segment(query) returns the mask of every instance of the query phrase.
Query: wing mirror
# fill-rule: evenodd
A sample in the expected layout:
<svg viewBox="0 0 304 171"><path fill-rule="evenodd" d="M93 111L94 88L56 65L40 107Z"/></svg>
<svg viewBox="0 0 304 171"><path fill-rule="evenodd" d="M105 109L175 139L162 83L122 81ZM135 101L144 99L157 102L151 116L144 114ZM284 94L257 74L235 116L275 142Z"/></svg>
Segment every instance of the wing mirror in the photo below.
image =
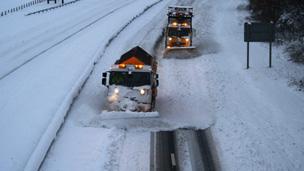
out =
<svg viewBox="0 0 304 171"><path fill-rule="evenodd" d="M105 73L102 73L102 85L107 86L108 86L107 81L107 77L108 73L107 72L103 72Z"/></svg>
<svg viewBox="0 0 304 171"><path fill-rule="evenodd" d="M192 29L193 38L194 36L195 38L197 33L196 29Z"/></svg>
<svg viewBox="0 0 304 171"><path fill-rule="evenodd" d="M107 77L107 72L103 72L105 73L102 73L102 77L105 78Z"/></svg>
<svg viewBox="0 0 304 171"><path fill-rule="evenodd" d="M108 86L106 84L106 78L102 78L102 85Z"/></svg>
<svg viewBox="0 0 304 171"><path fill-rule="evenodd" d="M166 35L167 34L167 30L168 29L164 28L163 27L162 34Z"/></svg>

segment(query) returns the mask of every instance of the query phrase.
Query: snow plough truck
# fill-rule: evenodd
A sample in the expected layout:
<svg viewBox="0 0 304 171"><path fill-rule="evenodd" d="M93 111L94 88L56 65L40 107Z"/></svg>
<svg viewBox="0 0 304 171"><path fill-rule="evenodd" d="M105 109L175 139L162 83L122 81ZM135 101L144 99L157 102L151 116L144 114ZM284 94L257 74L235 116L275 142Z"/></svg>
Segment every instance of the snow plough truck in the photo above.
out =
<svg viewBox="0 0 304 171"><path fill-rule="evenodd" d="M191 49L195 48L192 44L193 38L193 34L194 30L193 30L192 26L193 8L188 6L169 6L167 16L168 14L168 21L165 33L165 47L167 50L178 49Z"/></svg>
<svg viewBox="0 0 304 171"><path fill-rule="evenodd" d="M157 67L157 63L156 58L147 53L145 50L138 46L136 46L121 56L119 60L117 60L110 70L102 74L102 84L108 88L107 95L107 103L104 111L103 109L102 114L106 115L107 113L108 117L114 116L114 118L135 117L158 117L158 112L154 111L155 107L155 101L157 94L158 80Z"/></svg>

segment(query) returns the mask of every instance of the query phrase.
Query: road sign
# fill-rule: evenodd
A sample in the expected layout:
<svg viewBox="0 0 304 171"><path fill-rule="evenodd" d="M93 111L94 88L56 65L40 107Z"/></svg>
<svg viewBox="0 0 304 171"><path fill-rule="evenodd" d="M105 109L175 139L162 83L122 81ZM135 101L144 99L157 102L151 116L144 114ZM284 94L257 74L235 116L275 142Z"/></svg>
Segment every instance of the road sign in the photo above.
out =
<svg viewBox="0 0 304 171"><path fill-rule="evenodd" d="M244 26L244 41L247 42L273 42L275 39L274 24L270 23L245 23Z"/></svg>
<svg viewBox="0 0 304 171"><path fill-rule="evenodd" d="M275 28L273 23L272 22L270 23L245 23L244 26L244 41L247 42L247 70L249 67L249 42L269 42L269 67L271 67L272 59L272 43L275 39Z"/></svg>

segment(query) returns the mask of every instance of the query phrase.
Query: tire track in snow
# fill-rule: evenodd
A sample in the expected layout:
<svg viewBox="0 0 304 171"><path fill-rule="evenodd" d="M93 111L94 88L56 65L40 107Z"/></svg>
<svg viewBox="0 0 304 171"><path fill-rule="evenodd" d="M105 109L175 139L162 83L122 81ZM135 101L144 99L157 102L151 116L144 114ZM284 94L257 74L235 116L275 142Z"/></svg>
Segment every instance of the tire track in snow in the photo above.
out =
<svg viewBox="0 0 304 171"><path fill-rule="evenodd" d="M120 158L123 147L124 142L126 135L126 131L123 130L122 132L116 132L116 133L109 136L108 138L113 140L111 143L110 148L109 146L107 153L108 151L108 160L104 165L104 170L108 171L115 170L119 170L119 158Z"/></svg>
<svg viewBox="0 0 304 171"><path fill-rule="evenodd" d="M71 90L67 95L62 104L58 109L55 115L50 124L45 132L42 136L36 148L29 159L26 165L25 169L26 171L31 170L36 170L40 168L45 160L47 154L51 148L55 141L57 134L59 133L65 122L65 118L66 118L73 104L77 98L87 81L90 77L98 61L100 60L110 44L118 37L121 32L151 8L164 0L159 0L147 6L139 13L135 16L128 22L119 29L108 41L101 52L101 54L98 58L93 60L93 64L89 64L88 67L84 73L79 79Z"/></svg>
<svg viewBox="0 0 304 171"><path fill-rule="evenodd" d="M122 8L131 4L137 1L138 0L134 0L126 4L124 4L114 9L98 18L86 25L82 27L76 31L70 34L64 38L57 42L47 48L40 51L40 52L33 56L23 62L6 73L2 75L1 74L0 81L2 80L19 69L33 60L39 57L43 54L47 52L53 48L59 45L73 37L79 33L85 30L91 26L104 19L110 15L118 11Z"/></svg>

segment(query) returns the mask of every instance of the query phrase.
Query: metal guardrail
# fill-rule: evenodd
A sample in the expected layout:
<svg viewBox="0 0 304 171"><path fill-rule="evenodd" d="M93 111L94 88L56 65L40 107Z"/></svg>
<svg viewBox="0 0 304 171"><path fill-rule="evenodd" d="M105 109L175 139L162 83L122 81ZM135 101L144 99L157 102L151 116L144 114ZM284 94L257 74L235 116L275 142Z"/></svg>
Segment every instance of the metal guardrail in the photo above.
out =
<svg viewBox="0 0 304 171"><path fill-rule="evenodd" d="M77 2L81 0L76 0L66 3L56 6L40 10L26 14L26 16L37 14L49 11L55 9L60 8L64 6L72 4Z"/></svg>
<svg viewBox="0 0 304 171"><path fill-rule="evenodd" d="M20 11L28 7L32 6L36 4L41 3L47 0L34 0L29 2L16 7L12 8L11 9L0 12L0 17L6 16L6 15Z"/></svg>

